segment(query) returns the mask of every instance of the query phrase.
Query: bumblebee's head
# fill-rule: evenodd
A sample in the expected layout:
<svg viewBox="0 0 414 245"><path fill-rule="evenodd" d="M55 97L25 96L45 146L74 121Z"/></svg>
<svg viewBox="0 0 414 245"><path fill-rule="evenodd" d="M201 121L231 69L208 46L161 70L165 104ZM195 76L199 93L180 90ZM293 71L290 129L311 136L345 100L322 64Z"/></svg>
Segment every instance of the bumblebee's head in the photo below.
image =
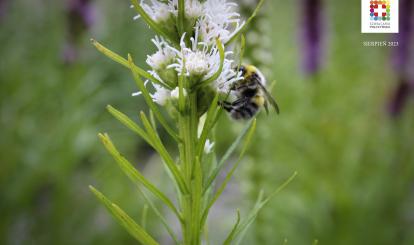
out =
<svg viewBox="0 0 414 245"><path fill-rule="evenodd" d="M266 80L264 76L259 69L252 65L242 65L239 67L239 71L241 71L243 78L244 76L245 81L249 81L253 74L254 75L259 77L259 81L264 85L266 85Z"/></svg>
<svg viewBox="0 0 414 245"><path fill-rule="evenodd" d="M241 75L245 78L249 77L253 74L257 72L257 68L255 66L251 65L242 65L239 67L239 71L243 74Z"/></svg>

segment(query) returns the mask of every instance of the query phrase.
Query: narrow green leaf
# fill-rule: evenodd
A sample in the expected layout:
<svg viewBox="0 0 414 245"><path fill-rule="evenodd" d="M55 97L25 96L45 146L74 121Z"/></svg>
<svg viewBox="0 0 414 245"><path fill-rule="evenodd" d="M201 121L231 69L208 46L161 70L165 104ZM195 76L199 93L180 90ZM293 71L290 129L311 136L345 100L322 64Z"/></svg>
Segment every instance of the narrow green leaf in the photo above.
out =
<svg viewBox="0 0 414 245"><path fill-rule="evenodd" d="M252 210L254 210L258 208L263 199L264 195L264 191L262 190L260 190L258 197ZM238 233L237 235L238 239L236 240L235 244L239 244L242 240L242 239L244 236L246 232L246 229L244 229L244 230Z"/></svg>
<svg viewBox="0 0 414 245"><path fill-rule="evenodd" d="M142 138L149 144L152 146L153 146L153 144L144 130L131 119L127 116L110 105L107 105L107 109L114 117L128 128L139 135Z"/></svg>
<svg viewBox="0 0 414 245"><path fill-rule="evenodd" d="M228 236L224 242L223 245L230 245L234 238L235 233L238 226L240 222L240 212L241 211L237 210L237 219L235 225L234 224L233 228Z"/></svg>
<svg viewBox="0 0 414 245"><path fill-rule="evenodd" d="M145 11L138 2L137 0L131 0L131 2L135 9L150 27L158 34L166 38L166 39L171 41L175 46L179 46L179 44L176 39L165 31L163 27L155 22Z"/></svg>
<svg viewBox="0 0 414 245"><path fill-rule="evenodd" d="M157 126L154 114L152 110L149 110L149 115L151 124L155 131L157 128ZM158 132L157 133L158 135Z"/></svg>
<svg viewBox="0 0 414 245"><path fill-rule="evenodd" d="M201 82L194 85L192 89L195 90L205 85L209 84L217 79L220 75L223 69L225 54L224 47L219 38L217 38L216 41L216 45L218 49L220 57L220 62L218 70L209 78Z"/></svg>
<svg viewBox="0 0 414 245"><path fill-rule="evenodd" d="M128 64L127 60L122 57L114 52L108 49L95 40L94 39L90 39L92 43L97 49L99 51L114 61L128 68L129 68L129 64Z"/></svg>
<svg viewBox="0 0 414 245"><path fill-rule="evenodd" d="M240 67L242 64L243 59L245 51L246 46L245 37L242 33L241 38L240 54L238 67Z"/></svg>
<svg viewBox="0 0 414 245"><path fill-rule="evenodd" d="M317 239L313 241L313 245L318 245L319 241Z"/></svg>
<svg viewBox="0 0 414 245"><path fill-rule="evenodd" d="M99 51L114 61L124 66L129 69L130 67L128 60L119 55L105 47L94 39L91 39L92 44L96 47L98 51ZM135 65L135 68L140 75L141 76L149 80L153 83L158 84L166 88L171 89L173 89L169 85L164 83L156 78L146 71L139 67Z"/></svg>
<svg viewBox="0 0 414 245"><path fill-rule="evenodd" d="M113 203L100 192L93 187L94 186L89 186L90 189L95 195L106 207L117 221L136 239L140 242L145 245L158 245L159 243L154 240L146 231L131 218L119 207Z"/></svg>
<svg viewBox="0 0 414 245"><path fill-rule="evenodd" d="M183 67L181 73L181 74L178 79L179 95L179 110L181 114L185 109L185 104L184 87L185 86L184 83L186 82L185 71L185 60L183 60Z"/></svg>
<svg viewBox="0 0 414 245"><path fill-rule="evenodd" d="M99 137L107 150L111 154L118 164L122 171L126 174L128 178L138 186L141 184L151 192L155 196L161 200L166 205L176 214L179 219L181 218L178 211L170 199L165 195L155 186L149 181L137 170L133 166L128 160L121 155L112 142L107 134L99 134Z"/></svg>
<svg viewBox="0 0 414 245"><path fill-rule="evenodd" d="M203 213L202 220L202 224L204 224L210 209L218 198L219 198L222 193L227 185L227 184L231 179L234 173L242 159L248 147L255 130L256 126L256 119L254 118L250 128L248 131L245 142L243 146L242 150L238 159L231 169L227 174L223 182L217 190L214 196L207 206L204 212Z"/></svg>
<svg viewBox="0 0 414 245"><path fill-rule="evenodd" d="M218 93L217 93L212 102L207 112L206 119L200 136L199 139L196 151L197 157L198 155L201 160L204 151L204 147L208 136L211 130L214 126L215 120L214 121L217 111L219 95Z"/></svg>
<svg viewBox="0 0 414 245"><path fill-rule="evenodd" d="M297 176L297 172L295 171L287 180L272 193L261 203L261 207L262 207L266 204L276 195L282 190Z"/></svg>
<svg viewBox="0 0 414 245"><path fill-rule="evenodd" d="M147 104L150 108L153 113L160 123L171 136L178 142L179 142L179 138L177 134L168 124L166 120L158 109L157 105L152 100L151 96L145 86L143 81L141 80L140 75L133 62L132 58L129 54L128 57L129 66L133 75L134 79L144 98Z"/></svg>
<svg viewBox="0 0 414 245"><path fill-rule="evenodd" d="M239 236L238 241L240 242L242 238L242 236L252 223L257 216L258 212L277 194L282 190L296 177L297 173L298 172L294 172L289 178L272 193L265 199L262 202L260 196L258 202L255 206L251 212L248 216L240 225L235 233L236 236Z"/></svg>
<svg viewBox="0 0 414 245"><path fill-rule="evenodd" d="M146 228L147 219L148 213L148 206L149 205L145 204L142 211L141 224L141 225L145 230Z"/></svg>
<svg viewBox="0 0 414 245"><path fill-rule="evenodd" d="M228 149L220 160L216 167L211 174L208 179L204 189L204 193L208 190L216 178L218 174L224 166L228 159L233 153L238 146L249 130L251 130L252 125L254 122L254 120L251 120L245 127L233 143Z"/></svg>
<svg viewBox="0 0 414 245"><path fill-rule="evenodd" d="M188 193L189 191L188 187L185 184L184 178L183 177L176 164L168 152L158 136L155 131L151 126L151 125L144 112L141 111L140 115L144 126L147 131L149 136L154 143L154 145L157 151L163 159L168 168L171 172L174 177L174 178L178 185L181 192L184 193Z"/></svg>
<svg viewBox="0 0 414 245"><path fill-rule="evenodd" d="M145 192L138 186L138 190L142 195L147 203L156 215L160 218L161 222L173 240L174 240L175 244L179 244L179 242L176 236L173 231L173 229L169 226L167 221L155 205ZM182 220L179 221L182 222Z"/></svg>
<svg viewBox="0 0 414 245"><path fill-rule="evenodd" d="M239 35L244 32L248 25L255 17L262 6L264 2L264 0L260 0L260 1L256 7L253 13L252 14L240 29L237 33L233 34L233 35L225 44L226 46L230 44L235 40L236 40Z"/></svg>

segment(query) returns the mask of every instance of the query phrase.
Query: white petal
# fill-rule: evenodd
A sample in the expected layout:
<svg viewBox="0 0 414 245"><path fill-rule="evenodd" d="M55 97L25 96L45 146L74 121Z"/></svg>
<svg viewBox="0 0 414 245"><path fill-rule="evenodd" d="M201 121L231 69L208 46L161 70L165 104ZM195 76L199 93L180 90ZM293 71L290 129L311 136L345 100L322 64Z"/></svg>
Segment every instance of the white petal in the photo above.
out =
<svg viewBox="0 0 414 245"><path fill-rule="evenodd" d="M211 140L207 139L204 146L204 152L207 154L209 154L212 150L215 144L214 142L210 142L210 141Z"/></svg>

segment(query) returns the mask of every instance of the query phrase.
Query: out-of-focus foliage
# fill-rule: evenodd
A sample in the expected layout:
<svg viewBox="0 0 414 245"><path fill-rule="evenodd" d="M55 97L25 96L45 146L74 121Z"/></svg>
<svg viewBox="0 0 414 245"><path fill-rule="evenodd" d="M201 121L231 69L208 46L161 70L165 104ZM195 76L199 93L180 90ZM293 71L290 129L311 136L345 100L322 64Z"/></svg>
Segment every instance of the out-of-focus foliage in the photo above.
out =
<svg viewBox="0 0 414 245"><path fill-rule="evenodd" d="M106 211L100 207L87 188L89 184L97 182L137 215L142 211L135 208L139 195L131 195L132 189L98 142L97 132L111 130L113 136L127 153L135 154L144 160L149 151L133 135L129 135L105 110L106 104L110 103L121 107L127 112L137 115L140 99L129 97L135 88L128 72L101 57L90 44L89 37L98 36L102 42L111 44L112 48L124 54L129 51L143 60L150 36L145 26L132 21L128 3L121 4L113 1L96 1L94 5L98 14L96 24L81 36L79 46L79 56L74 64L65 64L62 56L67 34L66 4L62 1L24 1L15 0L7 2L7 10L1 20L0 49L2 55L0 70L1 131L0 144L0 208L2 217L0 223L0 244L109 244L126 243L133 240L107 216Z"/></svg>
<svg viewBox="0 0 414 245"><path fill-rule="evenodd" d="M247 244L283 244L285 237L289 244L311 244L315 238L322 244L414 244L413 230L414 130L413 103L409 104L401 117L393 119L387 116L385 104L394 84L395 76L390 64L391 47L363 47L362 41L390 40L390 35L361 35L359 29L360 2L324 1L328 18L325 65L316 77L307 78L300 73L299 8L298 1L268 1L265 11L272 26L270 33L274 64L267 64L273 71L267 78L278 80L274 92L282 110L281 115L259 116L257 133L242 170L236 173L235 183L222 198L237 196L226 205L236 205L244 211L253 204L260 187L268 194L295 171L300 172L295 180L263 209L257 221L246 235ZM136 61L144 65L145 55L151 47L149 40L153 33L141 22L133 22L128 1L93 1L98 17L93 27L82 35L77 62L70 65L64 63L61 57L65 42L67 27L64 2L50 0L31 2L20 0L9 0L0 19L0 127L0 244L133 244L133 239L114 222L89 192L87 186L96 183L113 199L138 220L142 212L142 202L135 188L128 182L97 140L96 133L108 131L123 153L136 160L138 168L143 169L150 178L161 180L163 169L154 169L152 163L144 166L144 162L155 162L148 147L132 135L105 111L106 104L112 104L133 117L141 109L145 109L140 98L130 96L136 89L128 71L99 55L89 43L89 38L93 37L120 54L132 53ZM218 150L224 149L244 125L231 122L225 116L220 121L216 146ZM229 231L236 214L226 213L213 221L221 223ZM151 221L155 216L149 213L148 225L153 234L163 238L162 230Z"/></svg>

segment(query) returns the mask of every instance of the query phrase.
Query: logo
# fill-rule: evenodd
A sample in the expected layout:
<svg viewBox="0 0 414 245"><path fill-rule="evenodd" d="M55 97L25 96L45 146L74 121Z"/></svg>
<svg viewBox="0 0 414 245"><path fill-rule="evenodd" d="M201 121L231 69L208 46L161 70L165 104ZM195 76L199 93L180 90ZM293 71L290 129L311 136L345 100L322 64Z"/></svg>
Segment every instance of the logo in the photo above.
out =
<svg viewBox="0 0 414 245"><path fill-rule="evenodd" d="M398 0L378 0L380 1L372 0L361 0L362 3L361 8L361 33L398 33Z"/></svg>
<svg viewBox="0 0 414 245"><path fill-rule="evenodd" d="M370 20L373 21L389 21L391 20L390 5L390 1L370 1Z"/></svg>

